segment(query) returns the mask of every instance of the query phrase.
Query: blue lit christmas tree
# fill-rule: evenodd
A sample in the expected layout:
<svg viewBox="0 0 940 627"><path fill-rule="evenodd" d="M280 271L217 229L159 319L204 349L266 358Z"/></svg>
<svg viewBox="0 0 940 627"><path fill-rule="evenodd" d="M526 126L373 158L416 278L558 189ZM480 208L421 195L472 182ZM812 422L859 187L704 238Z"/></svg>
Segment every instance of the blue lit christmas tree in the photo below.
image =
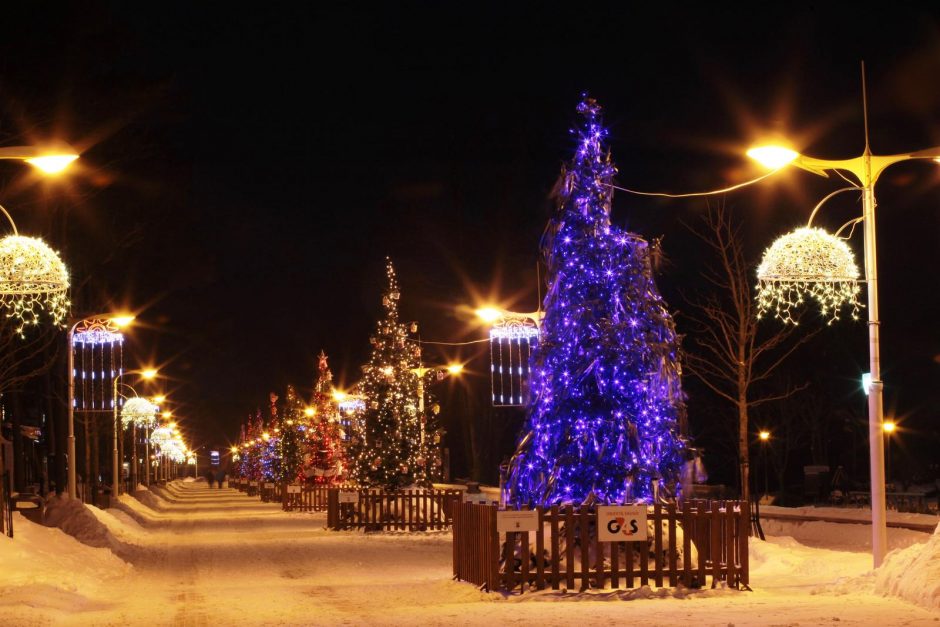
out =
<svg viewBox="0 0 940 627"><path fill-rule="evenodd" d="M600 106L586 96L577 109L584 118L584 126L576 131L578 146L573 161L562 171L558 191L558 208L546 228L541 247L547 269L547 290L539 345L532 355L530 393L526 431L510 464L509 499L514 504L580 503L593 497L602 502L648 501L674 493L681 465L682 443L677 425L684 410L678 354L679 344L674 325L652 277L649 246L643 238L611 224L612 180L617 171L603 142L607 131L601 125Z"/></svg>

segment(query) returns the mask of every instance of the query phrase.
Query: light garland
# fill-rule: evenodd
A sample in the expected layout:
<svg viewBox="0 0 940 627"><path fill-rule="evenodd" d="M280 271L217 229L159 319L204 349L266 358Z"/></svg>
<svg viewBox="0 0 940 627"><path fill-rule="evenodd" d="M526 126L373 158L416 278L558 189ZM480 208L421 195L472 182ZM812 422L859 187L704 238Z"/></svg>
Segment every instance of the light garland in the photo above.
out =
<svg viewBox="0 0 940 627"><path fill-rule="evenodd" d="M121 419L122 423L125 428L133 423L140 427L149 427L154 425L156 421L155 415L157 408L147 400L143 398L136 397L127 399L121 410Z"/></svg>
<svg viewBox="0 0 940 627"><path fill-rule="evenodd" d="M857 320L860 306L857 298L860 291L858 283L859 273L852 251L844 241L820 228L803 227L779 238L766 250L757 271L758 279L757 294L758 318L770 311L774 311L774 317L786 323L797 324L791 314L792 309L801 305L808 297L814 299L820 306L822 315L830 317L829 324L839 319L839 311L844 306L850 306L852 318Z"/></svg>
<svg viewBox="0 0 940 627"><path fill-rule="evenodd" d="M0 305L8 309L8 316L19 321L18 333L22 334L27 326L37 325L41 314L45 311L55 325L61 325L66 317L70 306L68 295L69 281L68 272L58 253L38 238L16 235L8 235L0 240Z"/></svg>

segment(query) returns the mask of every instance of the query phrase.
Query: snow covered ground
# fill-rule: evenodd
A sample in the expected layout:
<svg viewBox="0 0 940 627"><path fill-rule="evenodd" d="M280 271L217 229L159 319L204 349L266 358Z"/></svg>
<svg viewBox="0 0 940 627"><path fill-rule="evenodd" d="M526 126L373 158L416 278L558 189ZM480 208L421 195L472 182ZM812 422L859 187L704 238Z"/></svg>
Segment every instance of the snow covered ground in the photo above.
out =
<svg viewBox="0 0 940 627"><path fill-rule="evenodd" d="M0 538L0 625L99 625L458 624L491 625L629 624L650 627L657 625L940 625L940 535L890 529L891 545L899 548L884 570L873 574L863 540L846 534L846 526L868 531L863 525L773 522L771 542L752 542L751 580L754 591L712 590L698 592L642 589L571 594L548 591L508 597L480 592L470 585L451 581L451 534L368 534L325 531L323 514L291 514L230 489L210 489L202 482L180 483L122 498L115 509L102 511L61 500L50 504L48 520L69 532L36 525L16 515L16 539ZM911 573L920 573L910 602L875 592L890 589L901 596Z"/></svg>

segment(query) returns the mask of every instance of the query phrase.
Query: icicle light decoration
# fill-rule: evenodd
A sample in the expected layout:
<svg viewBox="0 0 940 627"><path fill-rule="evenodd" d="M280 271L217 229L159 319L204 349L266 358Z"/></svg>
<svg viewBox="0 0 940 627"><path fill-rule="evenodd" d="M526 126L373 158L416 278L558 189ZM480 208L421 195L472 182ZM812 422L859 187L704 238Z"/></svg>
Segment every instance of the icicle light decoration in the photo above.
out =
<svg viewBox="0 0 940 627"><path fill-rule="evenodd" d="M839 311L844 306L851 306L853 319L858 319L859 303L857 297L860 291L858 283L859 272L852 252L844 240L820 228L804 227L778 238L765 252L757 272L758 276L757 297L759 318L768 312L774 312L774 317L786 323L797 324L790 314L793 308L803 304L808 296L819 303L823 316L829 316L829 324L839 319Z"/></svg>
<svg viewBox="0 0 940 627"><path fill-rule="evenodd" d="M61 325L68 314L70 303L68 297L69 279L67 269L57 253L40 239L15 234L0 238L0 305L8 310L7 316L19 321L18 333L22 334L26 327L38 324L40 316L44 310L56 325Z"/></svg>
<svg viewBox="0 0 940 627"><path fill-rule="evenodd" d="M135 397L127 400L121 410L121 417L122 423L125 428L133 423L140 427L150 427L154 425L156 421L156 407L144 398Z"/></svg>

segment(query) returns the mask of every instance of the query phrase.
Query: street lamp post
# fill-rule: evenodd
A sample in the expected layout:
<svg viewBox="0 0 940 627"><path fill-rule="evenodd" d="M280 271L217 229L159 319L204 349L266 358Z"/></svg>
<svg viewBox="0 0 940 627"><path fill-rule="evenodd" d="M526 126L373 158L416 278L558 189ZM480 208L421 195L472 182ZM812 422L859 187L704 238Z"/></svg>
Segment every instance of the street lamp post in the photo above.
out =
<svg viewBox="0 0 940 627"><path fill-rule="evenodd" d="M859 185L848 188L860 191L862 196L862 217L858 220L864 223L864 267L867 286L870 378L868 402L872 523L872 547L874 567L881 566L887 549L884 446L882 446L884 426L883 415L883 384L880 371L880 320L879 316L875 210L876 206L874 187L881 173L890 165L914 159L940 160L940 146L910 153L883 156L871 154L868 139L866 103L865 114L865 147L862 155L851 159L829 160L808 157L793 151L777 147L765 147L753 149L747 153L767 167L778 168L791 164L820 176L828 177L828 171L848 172L857 179Z"/></svg>
<svg viewBox="0 0 940 627"><path fill-rule="evenodd" d="M138 374L147 380L153 379L157 375L157 371L153 369L142 369L138 370L122 371L117 373L113 380L113 444L112 467L112 494L118 496L119 482L118 476L119 470L118 437L120 426L118 403L118 387L120 380L124 375L131 374ZM136 451L136 427L134 432L135 440L132 444L132 454L134 458L131 467L131 475L132 489L136 489L136 481L137 473L136 466L137 462Z"/></svg>
<svg viewBox="0 0 940 627"><path fill-rule="evenodd" d="M80 325L84 328L82 332L96 332L120 334L120 330L128 325L134 320L134 316L107 313L80 318L71 325L67 334L68 360L68 436L67 440L68 456L68 493L70 498L76 498L77 494L76 485L76 457L74 424L75 400L74 377L75 373L74 354L74 338L76 330ZM116 407L116 396L112 396L113 401Z"/></svg>
<svg viewBox="0 0 940 627"><path fill-rule="evenodd" d="M767 448L769 444L770 436L770 432L763 430L759 432L759 438L761 445L762 462L764 479L764 496L766 497L769 492L768 471L768 461Z"/></svg>

